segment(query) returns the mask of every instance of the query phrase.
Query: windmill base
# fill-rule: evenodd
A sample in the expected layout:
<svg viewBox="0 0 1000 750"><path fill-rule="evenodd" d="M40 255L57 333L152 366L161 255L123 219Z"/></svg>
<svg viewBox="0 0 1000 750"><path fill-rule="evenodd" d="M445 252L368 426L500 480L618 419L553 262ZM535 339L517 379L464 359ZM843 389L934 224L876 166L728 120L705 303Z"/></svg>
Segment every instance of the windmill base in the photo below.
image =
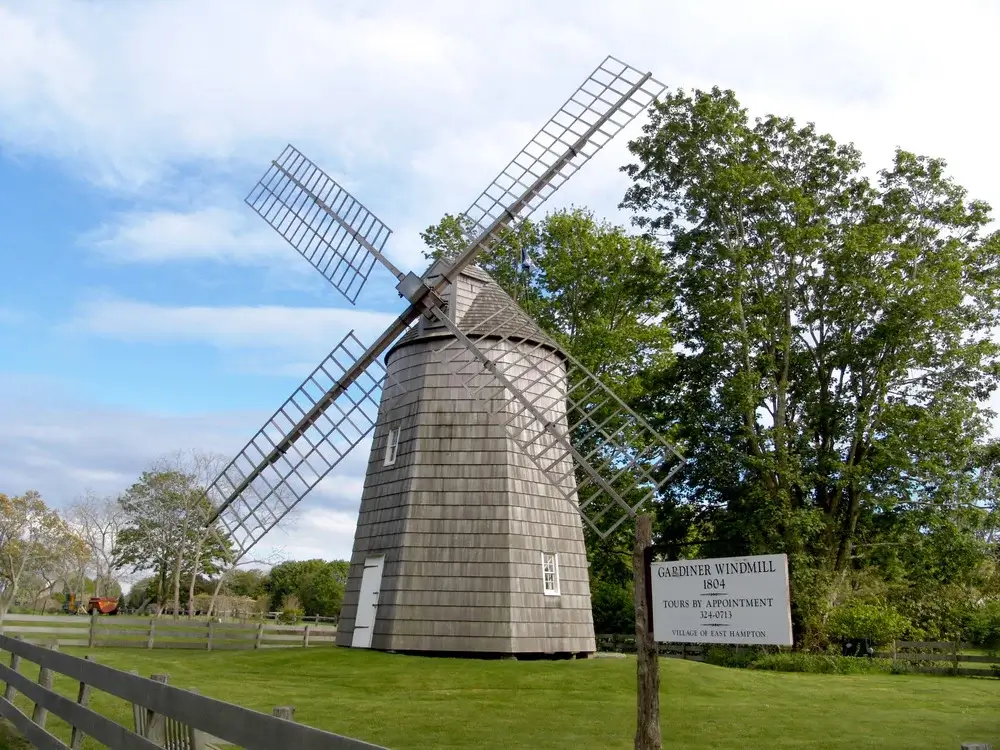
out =
<svg viewBox="0 0 1000 750"><path fill-rule="evenodd" d="M421 651L397 650L387 650L382 653L396 654L408 656L431 656L445 658L493 660L536 661L546 660L551 661L587 659L595 652L522 653L497 653L471 652Z"/></svg>

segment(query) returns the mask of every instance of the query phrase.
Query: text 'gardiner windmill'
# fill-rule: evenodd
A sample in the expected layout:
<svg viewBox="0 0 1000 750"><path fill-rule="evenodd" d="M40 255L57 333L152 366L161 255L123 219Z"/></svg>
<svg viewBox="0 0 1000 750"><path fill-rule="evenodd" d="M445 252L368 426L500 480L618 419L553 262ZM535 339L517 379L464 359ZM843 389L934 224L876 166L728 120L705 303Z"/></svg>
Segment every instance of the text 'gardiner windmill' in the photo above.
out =
<svg viewBox="0 0 1000 750"><path fill-rule="evenodd" d="M473 261L529 215L665 89L649 75L608 56L463 214L469 227L463 252L434 262L422 276L400 271L382 253L391 230L291 145L272 164L246 201L353 304L377 260L397 278L397 292L410 303L404 312L367 348L350 332L221 473L208 490L217 510L209 523L220 523L239 560L374 430L338 637L339 644L403 651L523 653L589 653L595 649L582 521L604 538L654 496L684 462L675 449L549 336Z"/></svg>

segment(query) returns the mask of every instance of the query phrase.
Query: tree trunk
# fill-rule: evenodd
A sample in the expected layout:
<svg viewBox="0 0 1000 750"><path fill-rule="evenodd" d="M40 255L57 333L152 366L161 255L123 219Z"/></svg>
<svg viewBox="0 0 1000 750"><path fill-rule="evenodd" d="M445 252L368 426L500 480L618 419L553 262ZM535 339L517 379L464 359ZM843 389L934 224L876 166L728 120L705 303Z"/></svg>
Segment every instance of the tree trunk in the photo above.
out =
<svg viewBox="0 0 1000 750"><path fill-rule="evenodd" d="M188 615L189 619L193 619L195 607L195 591L197 578L202 551L208 531L207 533L201 535L198 540L196 546L192 563L192 571L189 589L189 598Z"/></svg>
<svg viewBox="0 0 1000 750"><path fill-rule="evenodd" d="M229 572L232 568L220 572L220 575L212 594L208 609L208 616L211 617L215 607L218 595L225 579Z"/></svg>
<svg viewBox="0 0 1000 750"><path fill-rule="evenodd" d="M173 593L173 610L172 614L174 619L180 618L180 584L181 570L183 562L183 548L177 550L174 566L172 587Z"/></svg>
<svg viewBox="0 0 1000 750"><path fill-rule="evenodd" d="M662 746L659 719L659 689L660 683L657 645L649 628L649 603L647 599L647 581L649 574L645 553L652 546L652 521L650 515L640 515L636 520L636 540L633 555L636 647L637 669L637 723L634 744L635 750L661 750Z"/></svg>

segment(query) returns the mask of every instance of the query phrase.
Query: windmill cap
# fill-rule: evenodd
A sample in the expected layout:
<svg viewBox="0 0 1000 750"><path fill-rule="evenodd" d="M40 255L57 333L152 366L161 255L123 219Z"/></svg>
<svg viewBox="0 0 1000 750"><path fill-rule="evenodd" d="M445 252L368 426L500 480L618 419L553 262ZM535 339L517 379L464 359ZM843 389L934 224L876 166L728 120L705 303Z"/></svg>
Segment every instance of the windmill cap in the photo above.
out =
<svg viewBox="0 0 1000 750"><path fill-rule="evenodd" d="M474 298L466 305L459 304L458 328L473 340L480 338L508 340L542 345L558 354L562 354L559 344L541 329L513 300L482 267L469 265L459 275L459 279L465 278L478 282ZM384 359L385 363L397 349L423 340L452 337L444 326L428 327L422 318L420 323L414 326L386 352ZM438 260L425 275L428 279L439 275L450 265L447 261ZM455 295L449 289L444 295L450 306L454 305ZM514 316L504 310L517 310L518 314ZM448 315L454 315L454 311L449 306Z"/></svg>

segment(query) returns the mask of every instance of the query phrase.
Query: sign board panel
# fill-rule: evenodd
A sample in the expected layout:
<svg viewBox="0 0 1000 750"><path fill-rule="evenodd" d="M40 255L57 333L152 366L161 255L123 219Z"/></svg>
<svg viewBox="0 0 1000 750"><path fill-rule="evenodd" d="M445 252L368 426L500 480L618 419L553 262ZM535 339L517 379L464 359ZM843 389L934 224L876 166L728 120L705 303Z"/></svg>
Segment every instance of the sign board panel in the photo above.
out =
<svg viewBox="0 0 1000 750"><path fill-rule="evenodd" d="M655 641L713 644L759 644L792 645L792 634L787 556L779 554L744 557L655 562L651 566L653 628Z"/></svg>

